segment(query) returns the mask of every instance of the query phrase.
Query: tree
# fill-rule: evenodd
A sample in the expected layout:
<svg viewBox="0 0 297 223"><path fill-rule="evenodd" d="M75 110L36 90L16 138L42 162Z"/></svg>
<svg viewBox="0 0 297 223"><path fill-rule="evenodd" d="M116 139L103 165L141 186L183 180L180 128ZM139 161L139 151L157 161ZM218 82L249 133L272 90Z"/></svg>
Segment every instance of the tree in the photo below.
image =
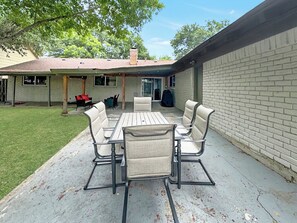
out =
<svg viewBox="0 0 297 223"><path fill-rule="evenodd" d="M167 55L162 55L164 56L160 56L159 59L160 60L172 60L172 58L171 57Z"/></svg>
<svg viewBox="0 0 297 223"><path fill-rule="evenodd" d="M99 28L117 36L123 36L127 34L130 29L140 30L144 23L151 20L153 13L156 13L165 6L157 0L141 0L137 1L133 0L67 0L60 1L37 0L28 0L24 1L14 0L0 0L0 25L1 29L0 34L0 47L4 50L22 51L24 45L28 39L24 37L28 33L36 33L44 41L56 36L60 33L71 28L75 29L78 33L82 33L86 34L90 29ZM5 29L1 28L6 23Z"/></svg>
<svg viewBox="0 0 297 223"><path fill-rule="evenodd" d="M195 23L194 24L186 25L182 26L180 30L176 33L174 37L171 41L170 43L174 50L174 53L177 59L181 58L183 56L203 42L209 38L214 35L225 27L229 25L229 21L223 20L225 21L218 22L214 20L210 21L207 21L207 22L206 26L201 26Z"/></svg>
<svg viewBox="0 0 297 223"><path fill-rule="evenodd" d="M47 51L47 55L57 57L61 57L92 58L96 58L125 59L129 58L130 54L130 47L135 47L139 50L138 57L140 59L150 59L148 51L144 46L142 38L138 35L133 34L130 32L123 38L118 38L114 35L110 35L106 32L95 31L94 30L92 34L88 34L83 36L72 30L73 31L64 33L63 38L57 39L52 40L50 44L48 44Z"/></svg>

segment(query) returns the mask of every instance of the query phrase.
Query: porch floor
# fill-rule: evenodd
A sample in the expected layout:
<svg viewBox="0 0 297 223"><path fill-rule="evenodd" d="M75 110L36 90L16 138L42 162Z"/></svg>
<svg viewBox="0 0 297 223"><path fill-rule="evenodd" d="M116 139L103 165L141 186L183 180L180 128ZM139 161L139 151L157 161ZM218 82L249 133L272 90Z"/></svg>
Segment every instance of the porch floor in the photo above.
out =
<svg viewBox="0 0 297 223"><path fill-rule="evenodd" d="M191 186L183 185L181 189L177 189L176 185L170 185L173 198L180 222L240 222L281 223L296 222L297 216L297 185L288 182L283 178L234 146L214 131L210 130L208 133L205 153L201 158L216 184L215 186ZM35 223L46 222L105 222L121 222L124 193L124 187L117 187L117 192L114 196L110 188L106 189L84 191L83 189L93 166L91 161L94 157L89 131L87 128L5 198L0 201L0 222L10 223L21 222ZM163 184L159 181L143 182L132 182L129 193L128 210L128 222L173 222L169 204ZM190 178L203 177L200 167L195 164L182 164L183 178ZM98 167L91 184L104 181L110 181L111 171L110 166ZM171 123L177 116L183 115L181 111L175 108L162 108L156 102L153 106L153 111L161 111ZM118 115L123 111L119 109L107 109L109 116ZM126 112L132 110L132 105L127 105ZM118 169L118 179L120 177Z"/></svg>

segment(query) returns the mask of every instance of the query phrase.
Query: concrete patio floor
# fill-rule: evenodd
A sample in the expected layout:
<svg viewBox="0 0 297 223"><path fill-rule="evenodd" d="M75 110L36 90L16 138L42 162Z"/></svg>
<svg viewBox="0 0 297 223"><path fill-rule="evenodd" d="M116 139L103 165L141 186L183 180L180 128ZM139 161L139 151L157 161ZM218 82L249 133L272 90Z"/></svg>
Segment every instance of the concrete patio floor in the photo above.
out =
<svg viewBox="0 0 297 223"><path fill-rule="evenodd" d="M208 133L205 153L201 158L216 184L215 186L188 186L184 185L181 189L177 189L176 185L170 185L173 198L180 222L229 222L290 223L297 222L297 185L288 182L279 175L244 153L227 141L214 131L210 130ZM75 138L39 169L6 197L0 201L0 222L7 223L24 222L32 223L49 222L53 223L70 222L103 222L121 222L124 193L124 187L117 187L117 192L114 196L110 188L106 189L84 191L83 189L93 166L91 161L94 157L93 149L88 128ZM169 204L162 181L145 181L141 182L133 182L129 191L128 212L128 222L173 222ZM200 167L195 164L182 164L183 178L190 178L203 177ZM109 166L98 168L92 182L93 186L97 182L110 181L111 171ZM153 111L160 110L171 123L177 116L181 116L182 112L174 108L163 108L154 104ZM107 109L110 116L122 113L120 109ZM132 110L130 105L125 111ZM118 169L118 179L120 177Z"/></svg>

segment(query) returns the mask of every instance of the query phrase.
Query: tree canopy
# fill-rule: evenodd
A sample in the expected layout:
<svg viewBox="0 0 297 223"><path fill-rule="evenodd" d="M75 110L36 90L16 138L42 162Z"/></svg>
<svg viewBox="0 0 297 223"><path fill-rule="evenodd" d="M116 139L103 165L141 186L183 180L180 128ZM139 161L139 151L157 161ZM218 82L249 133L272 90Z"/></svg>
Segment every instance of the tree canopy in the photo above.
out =
<svg viewBox="0 0 297 223"><path fill-rule="evenodd" d="M85 34L94 28L99 28L117 36L125 36L129 30L133 29L138 31L142 28L143 24L151 20L153 14L157 12L165 6L157 0L66 0L57 1L41 0L28 0L24 1L14 0L0 0L0 49L7 51L21 51L25 44L30 44L30 39L26 34L35 35L43 41L47 40L54 36L59 36L60 33L70 29L74 29L79 33Z"/></svg>
<svg viewBox="0 0 297 223"><path fill-rule="evenodd" d="M197 24L196 23L182 26L175 35L173 39L172 39L170 43L174 50L174 53L176 57L176 59L179 59L203 42L209 38L214 35L225 27L229 25L229 21L223 20L225 21L218 22L214 20L210 20L212 21L207 21L207 23L205 26L201 26Z"/></svg>
<svg viewBox="0 0 297 223"><path fill-rule="evenodd" d="M131 32L126 35L126 37L118 38L105 32L93 31L93 33L82 36L77 34L73 29L71 32L66 32L62 38L52 40L46 49L49 56L59 57L96 58L125 59L129 58L130 53L130 49L132 46L138 48L138 59L152 59L149 55L148 51L145 47L142 39L139 35L133 34Z"/></svg>

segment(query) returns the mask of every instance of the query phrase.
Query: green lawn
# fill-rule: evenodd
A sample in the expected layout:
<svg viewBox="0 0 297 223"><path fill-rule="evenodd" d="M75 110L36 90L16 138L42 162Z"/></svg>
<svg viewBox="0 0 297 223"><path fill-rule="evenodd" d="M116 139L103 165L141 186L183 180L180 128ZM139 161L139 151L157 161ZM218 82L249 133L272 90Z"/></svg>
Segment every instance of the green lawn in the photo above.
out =
<svg viewBox="0 0 297 223"><path fill-rule="evenodd" d="M14 108L10 107L1 107L0 110L0 199L1 199L30 175L64 146L87 127L88 122L86 117L83 115L61 116L62 109L57 107L50 108L34 107L18 107Z"/></svg>

